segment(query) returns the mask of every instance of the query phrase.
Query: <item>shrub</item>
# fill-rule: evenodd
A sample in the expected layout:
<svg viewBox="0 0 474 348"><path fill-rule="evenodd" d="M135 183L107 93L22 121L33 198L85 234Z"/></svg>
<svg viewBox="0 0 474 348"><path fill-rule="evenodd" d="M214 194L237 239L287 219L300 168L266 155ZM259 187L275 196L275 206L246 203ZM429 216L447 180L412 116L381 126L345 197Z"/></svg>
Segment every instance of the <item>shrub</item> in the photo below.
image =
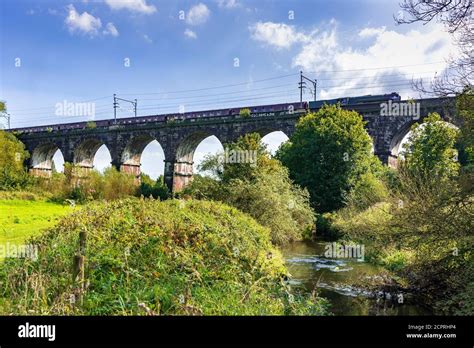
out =
<svg viewBox="0 0 474 348"><path fill-rule="evenodd" d="M24 145L11 133L0 130L0 189L4 190L11 189L18 189L27 187L30 183L30 178L28 175L24 162L29 157L29 153L25 149Z"/></svg>
<svg viewBox="0 0 474 348"><path fill-rule="evenodd" d="M350 193L347 201L347 205L355 208L359 210L364 210L377 203L384 201L388 199L389 194L388 190L383 182L376 177L372 172L368 172L360 175L360 179L356 182Z"/></svg>
<svg viewBox="0 0 474 348"><path fill-rule="evenodd" d="M206 178L198 177L183 193L194 197L220 201L231 205L255 218L262 225L270 228L272 240L276 245L303 239L303 231L314 230L314 214L310 206L308 192L296 185L289 179L288 170L277 160L271 157L264 145L260 142L261 138L258 134L249 134L240 138L234 143L228 145L228 150L243 151L256 151L255 163L221 163L219 155L208 157L199 168L211 173L213 178Z"/></svg>
<svg viewBox="0 0 474 348"><path fill-rule="evenodd" d="M251 115L251 110L247 108L243 108L245 109L240 109L239 114L241 117L246 118L250 117Z"/></svg>
<svg viewBox="0 0 474 348"><path fill-rule="evenodd" d="M142 173L140 180L139 195L143 195L145 197L152 197L156 199L164 200L170 197L169 190L164 181L164 177L160 176L155 182L147 175Z"/></svg>
<svg viewBox="0 0 474 348"><path fill-rule="evenodd" d="M175 315L244 315L325 314L326 303L323 299L295 296L295 301L289 301L290 289L281 281L287 274L281 254L271 244L268 230L234 208L214 202L168 200L163 202L133 198L111 202L91 204L63 219L58 224L30 242L39 247L38 259L6 259L0 269L0 299L4 304L3 314L22 314L137 315L152 314ZM87 233L85 254L84 279L73 281L72 266L79 249L78 240L80 231ZM77 300L71 303L71 296ZM85 287L81 293L81 283Z"/></svg>
<svg viewBox="0 0 474 348"><path fill-rule="evenodd" d="M132 196L136 194L138 186L138 183L136 179L133 175L119 171L113 167L110 167L105 170L101 179L103 182L103 190L102 197L107 200L114 200L124 198L128 196Z"/></svg>
<svg viewBox="0 0 474 348"><path fill-rule="evenodd" d="M95 122L93 121L88 121L86 124L86 129L95 129L97 126Z"/></svg>

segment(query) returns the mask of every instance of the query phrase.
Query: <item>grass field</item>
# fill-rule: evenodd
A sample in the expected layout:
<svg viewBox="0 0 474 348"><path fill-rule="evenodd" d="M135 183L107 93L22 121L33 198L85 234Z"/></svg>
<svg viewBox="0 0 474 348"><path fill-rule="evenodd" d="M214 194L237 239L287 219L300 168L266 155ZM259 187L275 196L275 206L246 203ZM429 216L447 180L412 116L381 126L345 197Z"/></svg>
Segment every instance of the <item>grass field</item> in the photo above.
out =
<svg viewBox="0 0 474 348"><path fill-rule="evenodd" d="M44 229L52 226L64 215L72 211L71 207L59 204L43 201L36 201L13 199L8 199L4 200L0 200L0 245L13 244L22 244L28 237L37 235Z"/></svg>

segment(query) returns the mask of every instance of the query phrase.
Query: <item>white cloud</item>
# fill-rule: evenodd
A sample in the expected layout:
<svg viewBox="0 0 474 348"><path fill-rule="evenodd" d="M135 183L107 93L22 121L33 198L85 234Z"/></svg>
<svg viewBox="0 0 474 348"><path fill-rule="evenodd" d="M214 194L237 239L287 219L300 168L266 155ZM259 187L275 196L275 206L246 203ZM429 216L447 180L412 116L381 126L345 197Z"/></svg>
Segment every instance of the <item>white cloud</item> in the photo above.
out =
<svg viewBox="0 0 474 348"><path fill-rule="evenodd" d="M77 32L91 35L92 36L97 35L102 25L101 20L93 16L86 12L79 14L76 10L72 4L68 6L68 15L65 20L66 25L71 33Z"/></svg>
<svg viewBox="0 0 474 348"><path fill-rule="evenodd" d="M205 23L208 19L210 15L210 11L206 5L201 3L199 3L199 4L192 7L189 10L186 18L186 22L191 25L197 25Z"/></svg>
<svg viewBox="0 0 474 348"><path fill-rule="evenodd" d="M147 4L146 0L105 0L105 3L113 10L120 10L124 9L139 13L146 14L151 14L157 11L156 7L152 5Z"/></svg>
<svg viewBox="0 0 474 348"><path fill-rule="evenodd" d="M298 42L304 42L308 40L308 36L303 33L297 32L294 27L286 24L281 23L265 22L259 22L249 28L251 35L253 39L275 47L279 49L286 48L290 48L294 44Z"/></svg>
<svg viewBox="0 0 474 348"><path fill-rule="evenodd" d="M217 3L220 8L224 8L229 9L240 7L242 5L237 1L239 0L217 0Z"/></svg>
<svg viewBox="0 0 474 348"><path fill-rule="evenodd" d="M187 29L184 31L184 35L189 38L193 39L197 39L197 34L193 31L189 29Z"/></svg>
<svg viewBox="0 0 474 348"><path fill-rule="evenodd" d="M368 27L363 29L359 31L358 35L362 38L367 38L376 36L382 34L384 31L385 33L386 28L384 25L383 27L377 28L372 28Z"/></svg>
<svg viewBox="0 0 474 348"><path fill-rule="evenodd" d="M335 79L331 81L321 81L318 90L321 99L352 95L374 94L400 91L403 97L413 94L410 84L412 77L432 78L435 71L441 73L446 67L445 60L456 50L449 35L440 25L434 24L425 27L421 30L414 30L404 33L388 30L384 27L376 28L367 27L353 33L357 36L348 43L346 38L338 38L337 22L332 20L326 27L308 33L283 23L260 22L250 28L252 38L257 41L262 42L276 49L293 49L294 53L292 63L292 68L300 68L311 76L322 78ZM392 69L372 69L376 67L396 67ZM440 62L435 64L426 63Z"/></svg>
<svg viewBox="0 0 474 348"><path fill-rule="evenodd" d="M110 35L116 37L120 34L116 28L113 23L109 22L108 24L107 22L106 28L103 32L104 35Z"/></svg>
<svg viewBox="0 0 474 348"><path fill-rule="evenodd" d="M146 42L151 43L154 41L146 34L144 34L143 37L144 38Z"/></svg>
<svg viewBox="0 0 474 348"><path fill-rule="evenodd" d="M306 70L310 70L314 71L315 66L321 71L328 70L333 70L334 61L328 58L335 53L338 48L338 45L336 37L336 29L334 28L331 30L322 32L312 37L307 44L303 45L299 53L293 58L293 66L299 66Z"/></svg>

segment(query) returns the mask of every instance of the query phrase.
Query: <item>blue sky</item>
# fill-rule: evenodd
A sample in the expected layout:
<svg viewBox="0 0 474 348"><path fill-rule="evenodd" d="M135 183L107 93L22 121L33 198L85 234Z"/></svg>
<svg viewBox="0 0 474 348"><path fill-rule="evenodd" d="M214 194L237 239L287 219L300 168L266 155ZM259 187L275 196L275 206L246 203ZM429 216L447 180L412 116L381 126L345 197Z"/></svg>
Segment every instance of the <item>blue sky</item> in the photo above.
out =
<svg viewBox="0 0 474 348"><path fill-rule="evenodd" d="M344 96L383 93L398 91L405 97L419 97L410 87L411 77L431 78L446 67L445 60L455 52L449 37L437 23L423 26L417 24L396 26L392 16L400 16L398 0L336 1L297 0L293 1L249 1L243 0L171 1L165 0L43 1L3 0L1 6L0 99L5 100L12 119L12 127L69 122L90 118L98 119L113 117L112 96L116 92L122 98L138 99L138 115L205 109L295 101L299 98L297 87L299 69L318 80L318 99ZM95 112L91 117L72 117L57 115L56 105L65 102L94 102ZM151 144L142 160L144 170L155 176L162 170L153 166L159 156L158 145ZM196 152L197 163L207 151L219 149L218 141L207 140ZM107 164L107 151L103 149L97 155L99 168ZM274 149L285 136L271 135L267 141ZM119 117L132 116L129 105L122 102ZM308 91L304 99L313 98Z"/></svg>

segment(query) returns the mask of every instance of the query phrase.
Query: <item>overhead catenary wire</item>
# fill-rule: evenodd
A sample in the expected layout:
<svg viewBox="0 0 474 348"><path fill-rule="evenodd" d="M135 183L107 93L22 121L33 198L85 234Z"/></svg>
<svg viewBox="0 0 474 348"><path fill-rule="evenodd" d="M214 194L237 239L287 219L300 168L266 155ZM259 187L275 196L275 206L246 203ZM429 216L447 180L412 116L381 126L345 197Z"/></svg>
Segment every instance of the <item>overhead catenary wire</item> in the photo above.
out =
<svg viewBox="0 0 474 348"><path fill-rule="evenodd" d="M298 73L292 73L263 79L244 82L240 83L217 86L196 89L192 89L173 91L168 91L149 93L121 93L121 95L133 95L137 96L152 95L160 95L184 93L188 93L200 91L246 85L279 79L298 75ZM378 67L359 69L338 70L317 72L309 71L309 73L316 73L320 74L329 73L359 71L371 70L390 69L402 67L416 66L434 64L438 64L442 62L430 62L432 63L406 65L383 67ZM356 77L333 78L320 78L317 80L324 81L351 79L364 79L362 78L372 79L377 76L354 76ZM43 106L17 109L13 108L14 109L9 108L9 111L17 113L21 111L47 109L52 107L51 105L49 106ZM96 98L78 101L75 103L82 103L95 101L114 97L111 95ZM399 74L396 76L405 76L417 74L433 73L437 71L426 71L422 72L418 72ZM269 88L274 88L272 86L268 87L249 89L242 91L221 92L221 94L226 93L236 93L254 90L257 90Z"/></svg>
<svg viewBox="0 0 474 348"><path fill-rule="evenodd" d="M292 86L296 83L281 84L274 86L267 86L255 88L250 88L227 91L211 94L203 94L193 95L194 92L242 86L250 86L257 83L298 76L298 73L291 73L262 79L231 84L201 88L147 93L122 93L119 95L150 96L163 96L158 98L140 98L140 100L147 101L167 101L176 100L176 103L155 105L141 104L138 111L155 109L162 111L163 110L171 110L181 104L185 104L187 108L195 106L209 105L211 109L215 105L265 99L272 100L289 95L283 94L293 92L278 90L288 86ZM340 84L320 85L319 90L329 89L342 90L361 90L379 88L399 87L403 88L412 86L409 80L391 80L395 77L409 76L413 79L430 79L430 77L422 78L421 75L434 73L436 71L421 71L423 72L403 73L395 73L384 76L377 74L366 76L337 77L325 78L318 78L319 81L335 81L354 80L359 83L365 79L375 79L376 84L372 85L370 84L362 86L341 86ZM17 121L16 117L43 114L55 107L54 106L40 106L28 108L14 109L9 108L9 112L13 113L15 117L15 124L22 123L22 121ZM414 64L341 70L331 70L316 72L320 74L374 70L392 69L444 63L440 61L421 64ZM104 104L95 105L95 115L110 115L112 112L107 110L112 106L108 103ZM103 96L101 97L84 100L75 103L80 103L91 102L111 98L113 96ZM57 121L56 117L43 115L46 117L35 117L34 121L52 120ZM209 100L204 98L225 96L232 95L236 98L226 99L218 98ZM255 94L254 91L266 91L274 90L276 93L266 94ZM79 115L77 116L57 116L63 118L79 118L84 116ZM31 123L31 120L24 120L25 123ZM178 94L175 96L168 96L171 94ZM400 82L393 85L392 82Z"/></svg>
<svg viewBox="0 0 474 348"><path fill-rule="evenodd" d="M280 98L288 94L284 94L282 95L278 95L263 97L248 98L240 99L226 100L207 102L191 103L187 103L183 105L187 108L195 106L204 106L206 105L213 106L232 103L238 103L236 102L266 99L270 100L271 99ZM181 104L177 103L166 105L145 105L139 108L140 111L145 110L156 110L161 112L165 112L177 113L177 108ZM409 87L412 85L408 83L400 83L402 84L384 85L358 86L352 87L337 87L337 88L361 90L370 89L374 89L386 87ZM104 119L112 118L112 111L102 111L95 114L96 116L101 115L108 115L111 116ZM43 121L52 120L52 117L47 117L43 118L35 118L36 121ZM82 115L76 116L57 116L63 118L76 118L87 117ZM29 123L32 121L26 121L24 122L20 121L14 123L19 124ZM294 91L295 97L296 101L296 91ZM197 112L199 110L193 110ZM57 119L54 120L56 123Z"/></svg>

